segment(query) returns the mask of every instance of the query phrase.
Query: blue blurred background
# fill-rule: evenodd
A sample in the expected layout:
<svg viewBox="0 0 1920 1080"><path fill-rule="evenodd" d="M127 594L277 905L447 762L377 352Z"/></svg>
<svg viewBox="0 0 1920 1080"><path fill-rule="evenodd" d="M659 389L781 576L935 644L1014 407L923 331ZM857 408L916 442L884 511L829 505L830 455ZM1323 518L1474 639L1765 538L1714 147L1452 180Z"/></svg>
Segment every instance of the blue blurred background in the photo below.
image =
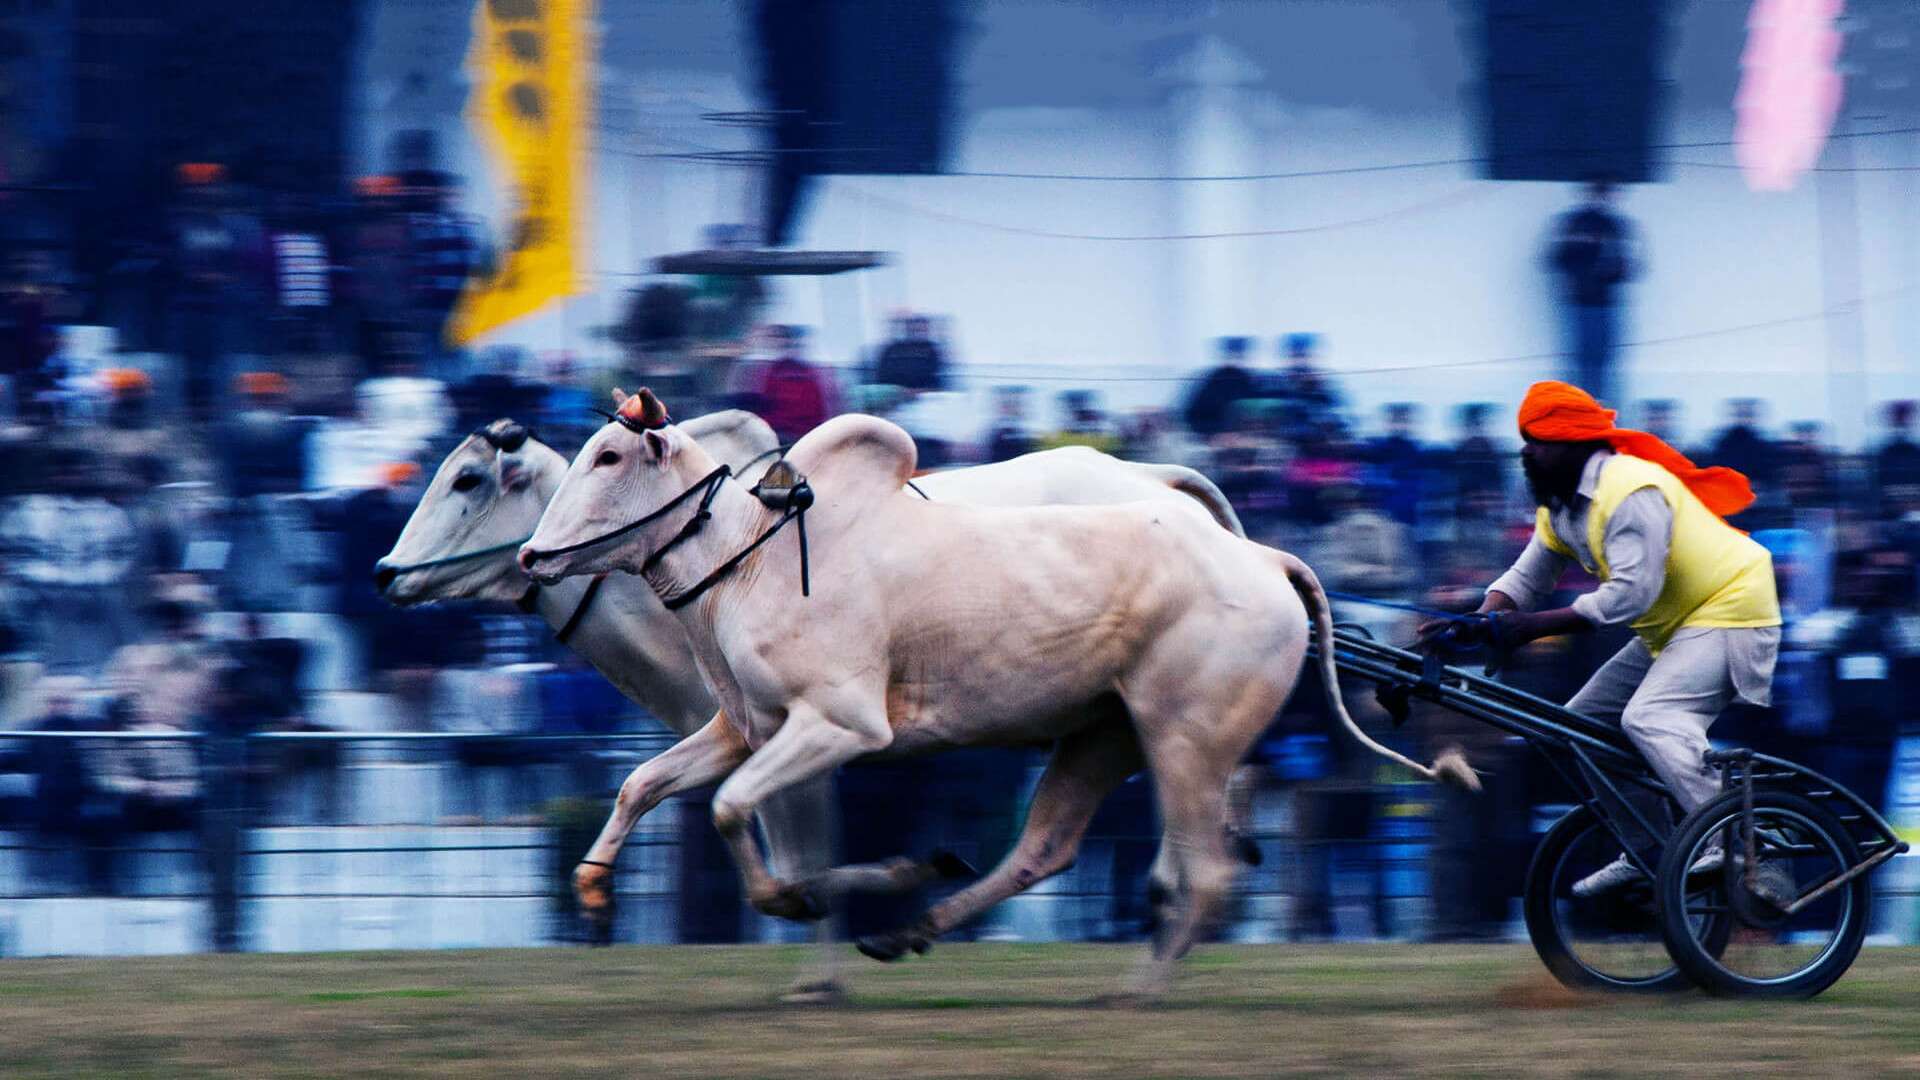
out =
<svg viewBox="0 0 1920 1080"><path fill-rule="evenodd" d="M489 85L470 61L478 7L510 20L540 10L535 0L256 0L14 0L0 5L0 877L0 955L529 944L583 937L563 876L597 829L620 778L669 736L530 620L509 610L387 607L370 581L442 455L479 424L510 415L570 454L611 386L651 385L682 419L721 407L753 408L790 439L840 410L886 414L917 436L924 466L966 465L1066 443L1199 468L1226 490L1255 538L1306 557L1330 588L1400 604L1468 608L1526 541L1532 514L1515 463L1512 409L1531 380L1568 377L1702 461L1749 473L1761 501L1737 521L1773 550L1788 622L1773 708L1728 715L1713 735L1799 758L1872 798L1912 840L1920 826L1920 592L1920 365L1920 107L1911 5L1854 0L1836 34L1838 108L1804 109L1821 74L1757 47L1747 2L1638 0L1582 12L1526 0L1151 3L606 0L584 7L585 152L570 214L579 279L537 311L463 343L447 332L461 295L526 247L515 192L467 112ZM1511 937L1530 846L1569 795L1516 745L1448 715L1421 713L1392 737L1417 748L1462 741L1489 775L1488 795L1468 801L1378 771L1328 732L1310 681L1235 783L1267 863L1243 876L1234 939ZM946 845L985 862L1004 849L1039 761L1015 751L847 769L839 839L853 859ZM792 940L796 932L748 913L697 796L650 816L623 862L617 940ZM1156 826L1139 780L1114 797L1076 869L1004 907L975 933L1029 939L1134 937ZM1618 642L1532 646L1509 678L1564 699ZM1911 856L1884 878L1877 940L1920 939ZM1355 602L1340 613L1394 642L1412 637L1408 618ZM850 917L875 926L899 912L878 901ZM1362 722L1381 731L1385 714L1355 691ZM1769 56L1803 81L1768 82Z"/></svg>

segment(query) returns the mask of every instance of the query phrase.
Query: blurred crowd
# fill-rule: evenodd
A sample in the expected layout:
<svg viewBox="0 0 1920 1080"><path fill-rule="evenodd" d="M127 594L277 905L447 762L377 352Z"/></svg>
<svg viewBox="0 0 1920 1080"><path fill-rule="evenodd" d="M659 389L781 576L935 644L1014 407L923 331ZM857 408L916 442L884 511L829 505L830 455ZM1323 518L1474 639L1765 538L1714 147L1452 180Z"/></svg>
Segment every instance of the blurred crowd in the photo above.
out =
<svg viewBox="0 0 1920 1080"><path fill-rule="evenodd" d="M1109 414L1096 386L1057 391L969 380L945 319L899 311L881 344L858 357L820 357L806 328L766 322L771 288L761 278L719 277L649 281L605 334L619 357L591 366L564 352L454 348L442 335L464 279L490 258L478 225L454 210L454 179L428 170L360 181L351 197L332 204L238 188L213 164L181 167L171 218L128 242L111 274L84 282L63 271L58 249L15 244L0 279L0 549L0 704L6 729L168 733L306 731L368 724L341 711L355 695L379 699L387 728L552 733L627 730L645 719L541 629L518 614L447 607L395 610L376 594L370 568L390 548L440 458L466 433L501 415L523 420L569 454L596 422L588 411L613 384L654 386L681 417L730 406L755 410L788 442L842 410L888 415L915 435L927 468L997 460L1063 444L1194 466L1219 483L1254 538L1302 554L1332 591L1393 604L1465 610L1524 545L1531 525L1505 405L1464 403L1438 420L1413 402L1356 416L1310 333L1219 341L1217 361L1161 407ZM1899 691L1920 676L1920 454L1913 402L1886 403L1874 443L1859 453L1834 447L1816 420L1776 425L1759 401L1736 400L1694 458L1747 472L1761 501L1736 522L1774 552L1788 624L1773 709L1727 718L1714 734L1786 751L1880 801L1902 723ZM174 829L203 810L202 760L187 743L127 741L19 746L0 754L0 827ZM1565 799L1511 744L1443 715L1420 715L1397 739L1466 742L1493 778L1489 798L1435 809L1435 893L1443 931L1469 934L1499 918L1518 884L1454 870L1511 845L1522 868L1532 806ZM1334 861L1342 843L1375 843L1394 793L1329 731L1310 684L1263 741L1239 792L1294 791L1294 828ZM1513 680L1564 699L1610 649L1602 640L1540 642L1517 659ZM1393 641L1410 639L1412 615L1348 599L1340 614ZM1647 400L1624 417L1679 444L1679 406ZM328 767L325 752L257 763L263 771ZM1327 932L1309 903L1297 932ZM1330 875L1309 862L1307 896Z"/></svg>

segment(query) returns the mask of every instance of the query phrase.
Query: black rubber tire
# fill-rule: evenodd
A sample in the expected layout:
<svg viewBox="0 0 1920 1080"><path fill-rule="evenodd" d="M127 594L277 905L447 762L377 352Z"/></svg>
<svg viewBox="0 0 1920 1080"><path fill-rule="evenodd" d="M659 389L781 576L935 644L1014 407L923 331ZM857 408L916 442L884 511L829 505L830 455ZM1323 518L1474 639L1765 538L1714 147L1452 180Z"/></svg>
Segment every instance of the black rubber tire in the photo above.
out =
<svg viewBox="0 0 1920 1080"><path fill-rule="evenodd" d="M1606 829L1587 807L1576 807L1554 824L1535 851L1526 877L1523 913L1530 940L1545 966L1560 983L1573 989L1623 993L1656 994L1691 990L1695 985L1681 968L1671 966L1657 976L1636 978L1614 975L1597 969L1584 962L1567 943L1555 912L1556 888L1553 878L1567 852L1592 831ZM1721 918L1718 936L1724 947L1729 921Z"/></svg>
<svg viewBox="0 0 1920 1080"><path fill-rule="evenodd" d="M1870 875L1860 875L1841 888L1852 893L1850 920L1835 943L1806 968L1785 979L1758 981L1729 970L1703 949L1690 930L1684 913L1684 884L1688 856L1707 833L1723 825L1727 817L1742 813L1743 793L1733 789L1698 808L1684 820L1664 854L1655 893L1659 901L1661 929L1671 955L1686 974L1709 993L1721 996L1808 998L1819 994L1840 978L1857 958L1871 922L1872 902ZM1789 810L1823 833L1849 867L1860 862L1859 848L1846 828L1832 813L1808 799L1785 792L1759 790L1754 795L1755 809Z"/></svg>

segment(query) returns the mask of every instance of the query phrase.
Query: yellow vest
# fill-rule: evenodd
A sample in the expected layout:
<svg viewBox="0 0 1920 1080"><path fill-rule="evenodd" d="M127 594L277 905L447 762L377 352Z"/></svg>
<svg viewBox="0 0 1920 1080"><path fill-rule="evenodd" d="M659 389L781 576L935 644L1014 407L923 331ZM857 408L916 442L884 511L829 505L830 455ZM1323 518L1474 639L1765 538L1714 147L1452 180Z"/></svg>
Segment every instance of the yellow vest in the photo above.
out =
<svg viewBox="0 0 1920 1080"><path fill-rule="evenodd" d="M1605 528L1614 511L1631 494L1647 486L1660 490L1673 514L1673 529L1666 561L1663 589L1651 608L1631 625L1655 656L1681 627L1750 628L1782 624L1769 551L1713 513L1676 476L1658 464L1625 454L1615 454L1603 463L1588 517L1588 544L1597 565L1586 567L1603 581L1611 577L1604 556ZM1564 557L1576 558L1574 551L1555 534L1547 508L1539 508L1535 530L1545 546Z"/></svg>

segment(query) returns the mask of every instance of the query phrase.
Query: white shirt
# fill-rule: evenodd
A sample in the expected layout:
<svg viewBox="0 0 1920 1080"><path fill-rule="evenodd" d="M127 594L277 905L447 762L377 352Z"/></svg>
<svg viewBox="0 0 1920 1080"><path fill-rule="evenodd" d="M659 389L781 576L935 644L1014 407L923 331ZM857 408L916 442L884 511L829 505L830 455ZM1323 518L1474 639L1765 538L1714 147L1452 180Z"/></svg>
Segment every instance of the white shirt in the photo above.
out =
<svg viewBox="0 0 1920 1080"><path fill-rule="evenodd" d="M1674 515L1658 488L1646 487L1627 495L1608 520L1602 542L1610 577L1597 589L1576 599L1571 609L1598 627L1632 622L1651 609L1663 590ZM1506 595L1522 610L1531 610L1552 593L1571 560L1547 547L1537 532L1512 567L1488 588ZM1553 531L1589 573L1599 573L1589 541L1589 517L1602 470L1615 454L1601 449L1586 461L1574 498L1566 505L1548 508Z"/></svg>

